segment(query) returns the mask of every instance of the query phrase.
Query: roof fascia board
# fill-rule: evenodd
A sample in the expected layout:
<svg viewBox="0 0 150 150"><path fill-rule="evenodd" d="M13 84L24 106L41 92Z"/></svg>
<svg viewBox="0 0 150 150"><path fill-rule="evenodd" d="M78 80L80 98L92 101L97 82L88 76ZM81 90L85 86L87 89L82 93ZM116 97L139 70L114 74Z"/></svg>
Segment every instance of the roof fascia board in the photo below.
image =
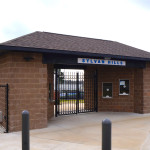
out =
<svg viewBox="0 0 150 150"><path fill-rule="evenodd" d="M15 51L30 52L46 53L61 54L75 55L79 57L110 57L115 59L130 60L135 60L146 61L150 61L150 58L148 58L135 57L127 56L118 55L104 54L93 53L85 52L80 52L74 51L60 50L50 49L34 48L28 47L12 46L0 45L0 49L2 50Z"/></svg>

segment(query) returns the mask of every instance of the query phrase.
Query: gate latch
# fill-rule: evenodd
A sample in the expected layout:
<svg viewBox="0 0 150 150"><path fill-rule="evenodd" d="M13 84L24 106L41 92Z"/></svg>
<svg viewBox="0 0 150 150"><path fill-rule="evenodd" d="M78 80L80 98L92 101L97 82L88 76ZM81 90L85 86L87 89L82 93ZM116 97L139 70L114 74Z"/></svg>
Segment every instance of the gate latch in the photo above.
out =
<svg viewBox="0 0 150 150"><path fill-rule="evenodd" d="M2 111L0 111L0 123L2 123L3 119L2 115Z"/></svg>

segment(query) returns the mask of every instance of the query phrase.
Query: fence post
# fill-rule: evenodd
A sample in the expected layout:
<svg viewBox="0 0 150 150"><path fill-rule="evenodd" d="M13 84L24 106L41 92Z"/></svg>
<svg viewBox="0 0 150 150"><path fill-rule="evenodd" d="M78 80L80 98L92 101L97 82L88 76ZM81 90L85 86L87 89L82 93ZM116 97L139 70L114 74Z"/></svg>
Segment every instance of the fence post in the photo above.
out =
<svg viewBox="0 0 150 150"><path fill-rule="evenodd" d="M30 146L29 135L29 112L26 110L25 109L22 113L22 150L30 150Z"/></svg>
<svg viewBox="0 0 150 150"><path fill-rule="evenodd" d="M76 114L79 113L79 73L77 73L76 76Z"/></svg>
<svg viewBox="0 0 150 150"><path fill-rule="evenodd" d="M108 119L106 119L102 121L102 150L111 150L111 121Z"/></svg>

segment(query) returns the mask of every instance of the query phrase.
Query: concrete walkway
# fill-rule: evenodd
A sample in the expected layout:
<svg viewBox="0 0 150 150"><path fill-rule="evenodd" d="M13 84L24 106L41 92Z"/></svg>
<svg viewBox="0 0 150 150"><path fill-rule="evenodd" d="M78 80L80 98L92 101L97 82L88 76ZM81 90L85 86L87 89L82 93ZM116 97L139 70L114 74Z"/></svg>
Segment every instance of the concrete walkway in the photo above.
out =
<svg viewBox="0 0 150 150"><path fill-rule="evenodd" d="M31 146L31 150L101 150L101 123L103 119L108 118L112 120L112 150L150 150L150 114L142 115L143 114L127 113L97 113L87 113L75 115L57 117L52 119L49 123L48 127L43 129L33 130L30 131ZM0 134L0 150L21 150L21 132L14 132L7 134Z"/></svg>

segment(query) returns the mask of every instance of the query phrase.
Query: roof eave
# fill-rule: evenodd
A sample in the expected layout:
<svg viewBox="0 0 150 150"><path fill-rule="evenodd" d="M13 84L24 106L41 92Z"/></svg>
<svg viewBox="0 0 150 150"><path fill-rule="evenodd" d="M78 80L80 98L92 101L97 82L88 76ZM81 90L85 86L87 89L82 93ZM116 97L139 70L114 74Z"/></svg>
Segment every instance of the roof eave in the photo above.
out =
<svg viewBox="0 0 150 150"><path fill-rule="evenodd" d="M14 46L0 45L0 50L2 50L2 52L8 51L29 52L47 53L59 54L74 55L80 57L110 57L115 59L130 60L146 61L150 61L150 58L136 57L128 56L116 55L108 54L92 53L86 52L70 51L64 50L48 49L38 48L26 47Z"/></svg>

